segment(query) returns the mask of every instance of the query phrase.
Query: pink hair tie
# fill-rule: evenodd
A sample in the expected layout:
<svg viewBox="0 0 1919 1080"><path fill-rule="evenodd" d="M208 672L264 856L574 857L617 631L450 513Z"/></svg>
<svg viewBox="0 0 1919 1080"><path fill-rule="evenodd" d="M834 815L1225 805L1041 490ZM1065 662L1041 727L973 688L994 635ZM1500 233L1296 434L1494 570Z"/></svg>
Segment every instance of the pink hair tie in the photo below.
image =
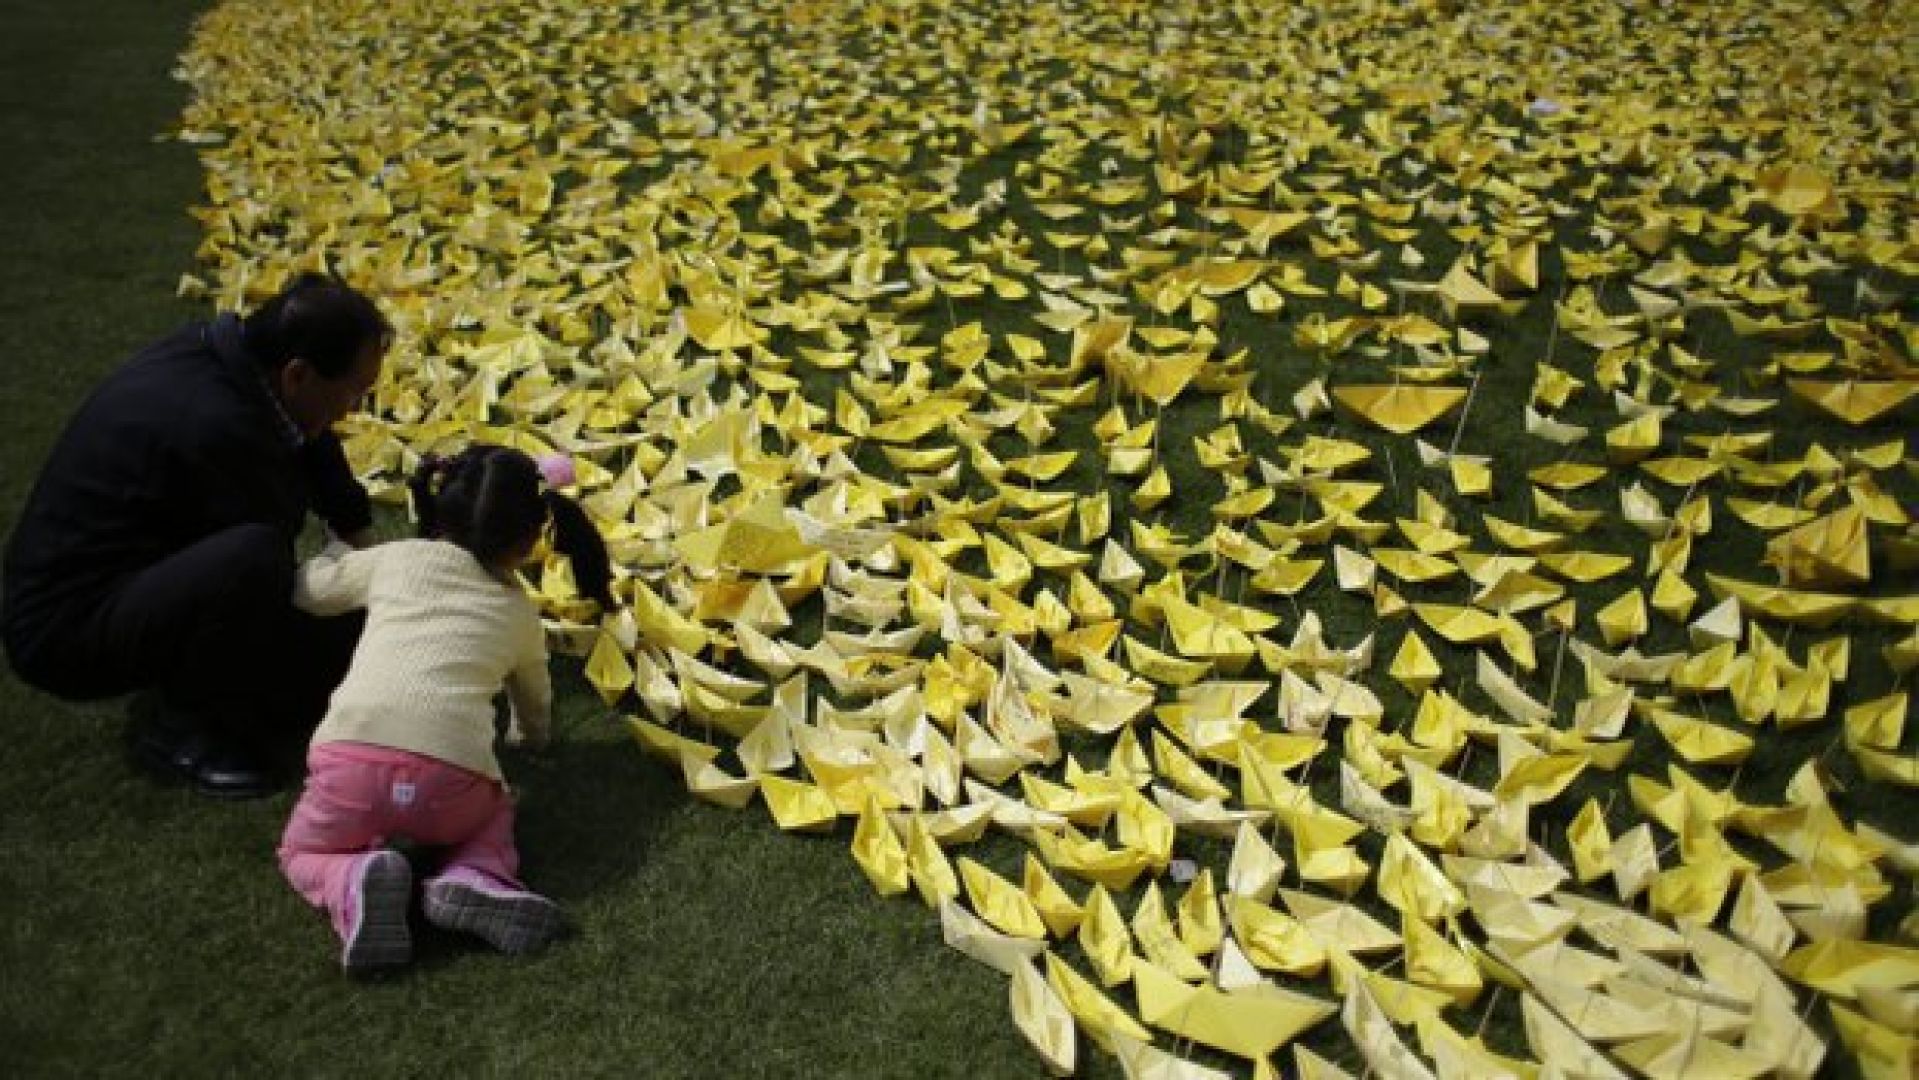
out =
<svg viewBox="0 0 1919 1080"><path fill-rule="evenodd" d="M576 471L571 457L563 454L555 453L538 456L536 460L537 466L547 485L551 488L557 489L572 486L576 481Z"/></svg>

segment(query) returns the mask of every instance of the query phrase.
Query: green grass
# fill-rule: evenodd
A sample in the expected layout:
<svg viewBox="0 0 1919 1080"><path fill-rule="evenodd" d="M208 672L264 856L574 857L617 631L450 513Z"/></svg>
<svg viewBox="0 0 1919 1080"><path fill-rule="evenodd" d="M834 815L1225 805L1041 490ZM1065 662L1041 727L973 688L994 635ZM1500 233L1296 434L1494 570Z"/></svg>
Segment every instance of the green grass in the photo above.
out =
<svg viewBox="0 0 1919 1080"><path fill-rule="evenodd" d="M11 1075L417 1074L431 1072L679 1076L1031 1076L1040 1069L1007 1020L1004 979L942 947L934 918L916 902L878 900L845 851L850 824L821 839L781 835L758 807L736 814L689 799L678 775L641 756L569 666L563 669L558 746L508 764L522 795L521 842L529 881L563 902L582 932L549 955L510 963L443 937L424 936L419 965L400 979L363 987L339 976L331 932L281 881L271 855L292 798L220 806L131 774L119 755L119 705L72 707L0 675L0 711L13 738L0 771L0 1072ZM0 48L0 147L11 205L0 221L0 316L7 440L0 449L0 530L10 527L40 459L86 388L133 348L201 310L172 297L200 238L185 209L200 200L198 164L184 146L152 139L176 122L183 91L166 77L199 2L104 0L86 10L33 0ZM1359 440L1380 455L1365 477L1390 483L1369 518L1410 516L1421 484L1458 511L1484 551L1481 511L1529 522L1521 471L1561 456L1519 430L1519 408L1547 346L1549 310L1537 301L1496 336L1462 450L1500 455L1496 499L1481 505L1453 496L1395 440L1327 415L1292 430ZM1832 772L1841 813L1910 838L1919 796L1862 783L1831 722L1782 733L1767 727L1746 767L1692 771L1753 801L1773 802L1801 762L1818 757ZM1334 305L1292 300L1278 325L1225 303L1221 339L1257 349L1257 396L1283 414L1293 388L1324 369L1289 338L1300 315ZM1161 436L1181 497L1151 517L1197 535L1223 487L1195 463L1190 441L1219 425L1217 400L1192 393L1164 413ZM1607 800L1616 832L1639 818L1622 791L1624 771L1664 775L1666 746L1643 726L1622 774L1587 773L1573 792L1534 818L1536 838L1563 857L1562 827L1589 795ZM1398 648L1409 622L1379 622L1369 603L1337 591L1327 573L1280 614L1316 610L1339 645L1375 630L1382 664ZM1899 420L1841 433L1788 403L1776 418L1779 456L1896 438ZM1892 685L1878 650L1893 635L1881 628L1839 627L1854 638L1854 677L1834 694L1834 711ZM928 337L975 318L994 334L1032 330L986 298L927 309ZM1687 347L1738 367L1756 354L1712 314L1689 323ZM1507 994L1455 1020L1510 1052L1524 1049ZM1711 561L1756 578L1751 530L1724 528L1714 533ZM1135 480L1107 480L1089 452L1057 486L1111 485L1122 530ZM1885 941L1913 903L1910 881L1872 913L1870 937ZM1637 553L1645 543L1611 520L1581 540L1586 548ZM1581 636L1595 640L1590 613L1626 586L1620 579L1570 591L1582 604ZM1023 849L1002 839L967 853L1010 875ZM1358 1071L1342 1031L1325 1025L1308 1042ZM1683 630L1657 618L1642 651L1683 648ZM1418 244L1437 268L1456 248L1430 224ZM1335 380L1384 377L1383 363L1341 358ZM968 189L1013 170L1010 150L969 172ZM1337 805L1337 772L1324 760L1311 776L1321 800ZM1118 1066L1082 1041L1083 1076L1115 1076ZM1471 655L1426 635L1451 673L1470 672ZM1405 717L1415 699L1374 678L1391 718ZM1464 778L1489 784L1494 755L1476 750ZM1906 506L1919 505L1910 473L1883 477ZM1092 450L1091 432L1065 427L1055 446ZM1561 339L1558 362L1576 370L1592 353ZM1611 423L1590 392L1572 422ZM1181 839L1181 851L1223 865L1223 849ZM1275 441L1242 424L1250 450L1271 457ZM1568 500L1611 509L1612 484ZM1542 294L1556 293L1564 268L1549 254ZM989 444L1000 454L1025 453L1024 441L1001 434ZM1724 721L1731 708L1718 696L1695 711ZM1474 709L1488 707L1475 688L1448 683ZM816 633L817 602L802 610L802 638ZM1568 662L1562 706L1579 686L1578 665ZM912 242L952 242L922 222ZM1284 493L1272 519L1289 518L1299 496ZM1019 205L1014 216L1033 233L1045 223ZM890 472L869 444L860 465ZM1334 270L1314 260L1314 280L1331 286ZM1381 837L1368 833L1361 851L1377 861ZM1361 902L1394 921L1368 890Z"/></svg>
<svg viewBox="0 0 1919 1080"><path fill-rule="evenodd" d="M119 703L75 707L0 675L0 707L9 740L0 775L0 1072L10 1076L427 1075L1031 1076L1035 1061L1006 1018L1003 978L947 950L923 907L877 902L839 837L791 839L756 813L736 814L689 800L677 775L642 757L571 671L563 676L557 747L517 763L525 876L568 908L581 933L548 954L518 963L427 933L416 969L392 982L363 987L340 976L332 932L281 880L272 854L293 796L226 806L147 781L123 763ZM172 296L177 276L192 267L197 230L185 210L200 198L198 166L188 148L153 138L176 122L184 91L167 76L199 4L172 0L120 0L83 6L37 0L12 7L0 53L0 157L9 162L0 232L0 335L6 439L0 445L0 531L10 531L40 461L85 391L128 352L200 312Z"/></svg>

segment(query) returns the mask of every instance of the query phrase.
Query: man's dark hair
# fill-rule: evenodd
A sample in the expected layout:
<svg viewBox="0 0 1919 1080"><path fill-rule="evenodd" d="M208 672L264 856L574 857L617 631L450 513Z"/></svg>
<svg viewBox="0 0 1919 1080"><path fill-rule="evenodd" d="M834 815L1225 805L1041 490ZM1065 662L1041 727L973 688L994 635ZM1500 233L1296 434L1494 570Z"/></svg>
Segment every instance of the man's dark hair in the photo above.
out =
<svg viewBox="0 0 1919 1080"><path fill-rule="evenodd" d="M244 319L243 334L247 349L266 372L278 371L294 358L303 359L326 379L344 377L369 347L383 349L392 342L392 327L371 300L335 276L306 272Z"/></svg>

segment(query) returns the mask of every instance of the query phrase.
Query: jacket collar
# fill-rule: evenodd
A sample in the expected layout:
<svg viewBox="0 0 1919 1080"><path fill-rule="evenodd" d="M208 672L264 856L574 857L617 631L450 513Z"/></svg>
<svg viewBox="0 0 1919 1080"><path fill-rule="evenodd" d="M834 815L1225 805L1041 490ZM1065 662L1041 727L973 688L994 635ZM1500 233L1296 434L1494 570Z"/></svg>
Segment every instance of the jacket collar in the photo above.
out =
<svg viewBox="0 0 1919 1080"><path fill-rule="evenodd" d="M289 448L297 449L304 445L306 437L287 412L279 399L272 391L261 367L246 347L240 319L235 314L227 313L216 317L207 327L206 340L226 375L268 417L277 433Z"/></svg>

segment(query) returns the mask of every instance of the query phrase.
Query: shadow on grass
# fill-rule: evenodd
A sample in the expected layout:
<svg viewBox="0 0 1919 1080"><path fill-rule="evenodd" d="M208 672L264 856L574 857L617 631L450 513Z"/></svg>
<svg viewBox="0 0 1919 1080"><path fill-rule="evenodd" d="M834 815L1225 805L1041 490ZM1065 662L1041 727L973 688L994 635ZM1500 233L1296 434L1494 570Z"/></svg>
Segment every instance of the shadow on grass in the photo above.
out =
<svg viewBox="0 0 1919 1080"><path fill-rule="evenodd" d="M521 860L521 876L527 887L555 901L569 915L569 933L553 947L562 949L591 931L590 916L606 901L627 891L649 855L656 829L690 799L679 776L638 752L618 729L617 719L601 716L570 722L560 717L561 737L539 752L503 751L502 764L517 797L516 834ZM415 951L413 966L397 978L426 977L487 946L472 936L448 932L426 923L416 903L412 916ZM427 849L408 852L421 878L437 865L439 851ZM561 697L560 708L581 700L570 695Z"/></svg>

